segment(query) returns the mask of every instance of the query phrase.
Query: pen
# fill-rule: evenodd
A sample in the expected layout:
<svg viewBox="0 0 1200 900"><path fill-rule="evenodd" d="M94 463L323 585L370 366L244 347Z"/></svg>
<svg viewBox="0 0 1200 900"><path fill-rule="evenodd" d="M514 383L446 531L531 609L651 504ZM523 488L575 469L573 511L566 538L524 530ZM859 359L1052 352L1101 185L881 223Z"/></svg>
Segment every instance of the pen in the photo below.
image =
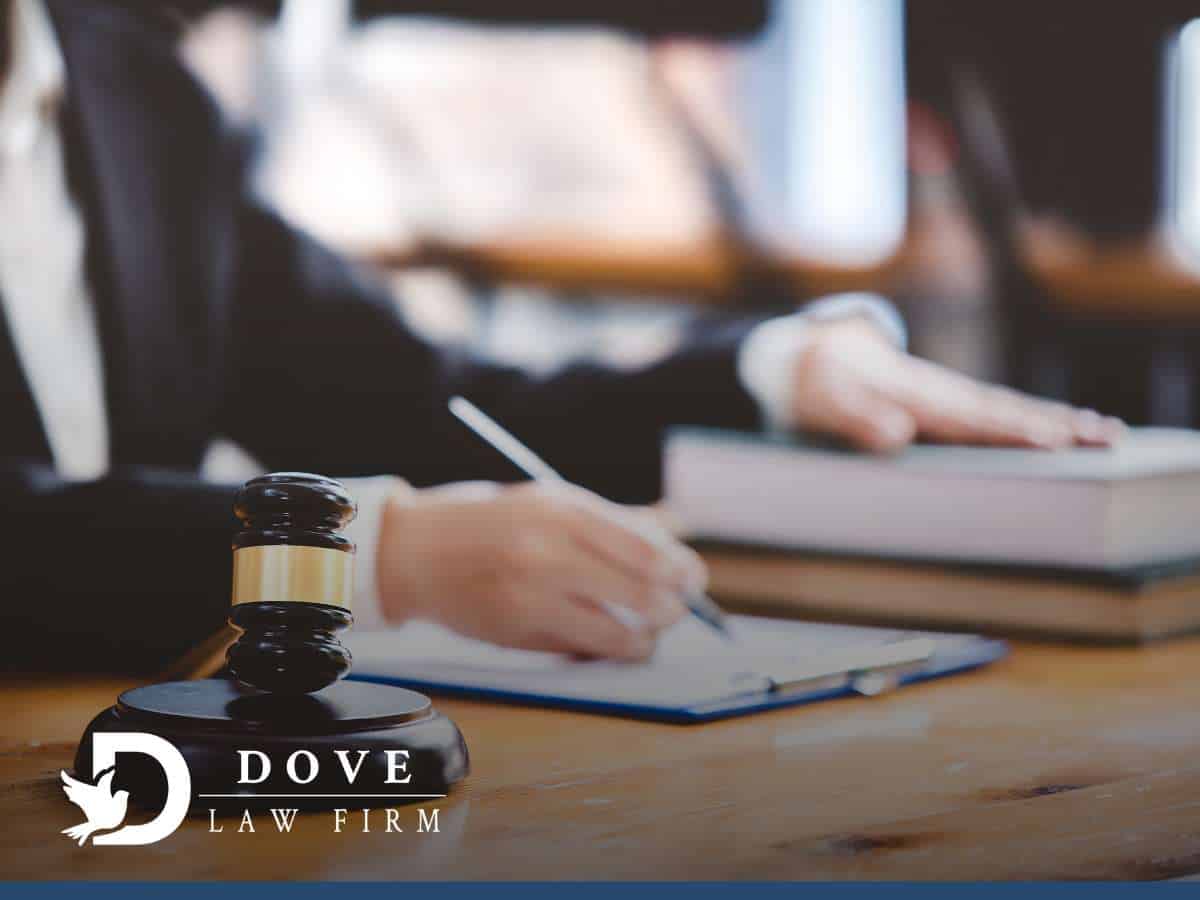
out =
<svg viewBox="0 0 1200 900"><path fill-rule="evenodd" d="M505 457L534 481L545 483L566 483L566 479L498 423L468 400L460 396L454 396L449 401L449 411L478 436ZM685 604L691 614L727 639L732 639L723 611L705 593L690 590L685 597ZM635 520L629 524L641 536L656 544L661 542L653 527L643 526Z"/></svg>

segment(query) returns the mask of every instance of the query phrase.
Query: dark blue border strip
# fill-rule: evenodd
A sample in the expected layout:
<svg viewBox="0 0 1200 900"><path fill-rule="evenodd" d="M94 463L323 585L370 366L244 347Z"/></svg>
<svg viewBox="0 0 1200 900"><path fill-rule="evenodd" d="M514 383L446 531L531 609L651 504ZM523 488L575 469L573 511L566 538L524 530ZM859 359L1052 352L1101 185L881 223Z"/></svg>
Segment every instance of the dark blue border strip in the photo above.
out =
<svg viewBox="0 0 1200 900"><path fill-rule="evenodd" d="M490 900L560 900L568 889L572 900L611 900L615 892L627 897L716 897L811 898L828 896L844 900L885 896L889 898L997 898L1020 897L1026 900L1043 896L1080 898L1141 897L1169 893L1175 896L1200 896L1200 883L1112 883L1068 882L956 883L872 882L840 883L814 882L698 882L471 882L355 882L295 883L289 882L177 883L148 882L76 883L0 883L0 896L50 900L54 898L100 898L104 900L158 900L162 898L238 897L303 899L323 897L352 898L387 897L393 900L402 893L421 898L486 898Z"/></svg>

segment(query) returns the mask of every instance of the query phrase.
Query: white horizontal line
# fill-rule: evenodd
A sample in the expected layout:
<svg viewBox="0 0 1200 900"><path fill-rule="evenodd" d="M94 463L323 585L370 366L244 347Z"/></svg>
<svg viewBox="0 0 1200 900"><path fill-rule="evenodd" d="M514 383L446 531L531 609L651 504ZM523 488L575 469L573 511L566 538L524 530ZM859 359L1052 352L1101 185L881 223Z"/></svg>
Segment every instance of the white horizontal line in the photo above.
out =
<svg viewBox="0 0 1200 900"><path fill-rule="evenodd" d="M224 798L241 799L349 799L372 798L401 799L438 799L445 798L447 794L259 794L237 793L216 793L214 794L197 794L198 799Z"/></svg>

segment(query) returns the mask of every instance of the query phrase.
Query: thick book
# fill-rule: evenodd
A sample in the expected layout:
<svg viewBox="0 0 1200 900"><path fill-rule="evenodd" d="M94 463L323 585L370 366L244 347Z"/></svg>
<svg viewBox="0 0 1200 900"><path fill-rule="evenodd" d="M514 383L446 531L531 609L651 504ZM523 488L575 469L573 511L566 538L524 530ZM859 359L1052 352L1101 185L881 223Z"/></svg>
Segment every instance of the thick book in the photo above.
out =
<svg viewBox="0 0 1200 900"><path fill-rule="evenodd" d="M890 558L985 563L1111 572L1200 556L1200 432L1169 429L1134 429L1117 448L1050 451L920 445L893 456L872 456L786 438L697 429L680 429L669 434L665 450L665 493L668 507L694 538L781 548Z"/></svg>
<svg viewBox="0 0 1200 900"><path fill-rule="evenodd" d="M742 546L703 544L699 546L709 566L711 594L725 607L746 612L918 628L967 629L1006 635L1029 635L1111 643L1138 643L1200 629L1200 559L1111 571L893 559L789 552Z"/></svg>

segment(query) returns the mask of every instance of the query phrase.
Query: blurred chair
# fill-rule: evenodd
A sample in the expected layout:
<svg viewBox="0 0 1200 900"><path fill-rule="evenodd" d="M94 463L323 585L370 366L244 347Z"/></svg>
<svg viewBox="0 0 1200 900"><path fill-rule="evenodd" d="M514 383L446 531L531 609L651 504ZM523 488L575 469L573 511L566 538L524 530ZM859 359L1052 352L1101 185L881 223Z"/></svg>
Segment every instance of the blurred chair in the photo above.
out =
<svg viewBox="0 0 1200 900"><path fill-rule="evenodd" d="M1135 423L1194 424L1200 289L1183 213L1197 205L1180 191L1195 182L1198 143L1191 137L1200 96L1195 78L1195 50L1178 42L1179 29L1200 12L1196 0L1165 0L1142 4L1101 4L1077 0L963 4L947 0L908 0L908 65L912 93L956 123L976 217L988 233L998 272L998 291L1004 302L1008 378L1019 386L1118 414Z"/></svg>

